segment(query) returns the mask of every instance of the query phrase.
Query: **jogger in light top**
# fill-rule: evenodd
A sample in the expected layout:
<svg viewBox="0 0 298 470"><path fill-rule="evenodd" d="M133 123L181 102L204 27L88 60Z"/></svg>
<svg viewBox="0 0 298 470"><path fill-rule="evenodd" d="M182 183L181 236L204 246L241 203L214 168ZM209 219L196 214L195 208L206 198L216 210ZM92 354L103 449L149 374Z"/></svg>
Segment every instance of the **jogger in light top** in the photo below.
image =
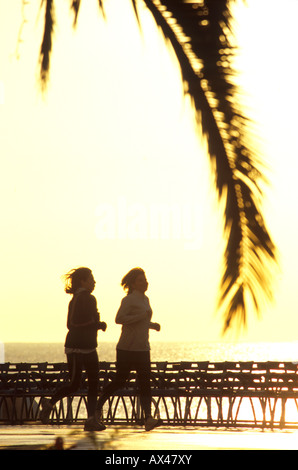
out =
<svg viewBox="0 0 298 470"><path fill-rule="evenodd" d="M144 271L140 268L134 268L123 278L121 284L127 292L127 296L123 298L115 319L116 323L122 325L122 330L117 346L117 370L115 378L103 391L97 403L95 416L86 421L85 429L90 430L102 430L106 428L100 420L101 411L105 402L114 392L123 387L128 379L131 370L136 370L139 383L140 397L141 405L145 415L145 429L148 431L161 424L160 420L156 419L151 416L151 394L150 379L151 369L149 335L149 330L153 329L160 332L160 324L151 322L152 315L152 311L149 300L145 293L148 287L148 283Z"/></svg>

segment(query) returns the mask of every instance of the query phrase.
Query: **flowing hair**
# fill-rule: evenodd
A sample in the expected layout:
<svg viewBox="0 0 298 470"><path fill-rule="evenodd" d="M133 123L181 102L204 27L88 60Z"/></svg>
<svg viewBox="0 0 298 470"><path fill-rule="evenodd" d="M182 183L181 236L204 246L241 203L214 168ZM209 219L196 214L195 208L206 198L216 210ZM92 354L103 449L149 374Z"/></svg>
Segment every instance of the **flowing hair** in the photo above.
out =
<svg viewBox="0 0 298 470"><path fill-rule="evenodd" d="M133 285L137 277L141 274L145 274L144 270L141 268L137 267L130 270L123 278L121 282L121 285L128 295L132 293L133 289L132 285Z"/></svg>
<svg viewBox="0 0 298 470"><path fill-rule="evenodd" d="M65 284L65 292L69 294L74 294L81 286L81 281L86 281L88 278L92 273L92 272L89 268L81 267L80 268L74 269L70 271L66 274L63 276Z"/></svg>

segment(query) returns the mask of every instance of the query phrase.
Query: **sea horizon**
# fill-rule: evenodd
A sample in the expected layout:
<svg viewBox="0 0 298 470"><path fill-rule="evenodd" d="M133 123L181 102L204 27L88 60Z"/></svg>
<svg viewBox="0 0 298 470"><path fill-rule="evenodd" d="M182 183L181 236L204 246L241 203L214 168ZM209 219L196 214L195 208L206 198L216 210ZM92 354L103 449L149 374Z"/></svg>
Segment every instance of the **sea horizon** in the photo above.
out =
<svg viewBox="0 0 298 470"><path fill-rule="evenodd" d="M230 361L234 362L241 361L263 361L298 362L298 341L262 342L239 342L191 341L151 341L151 362L164 362L191 361L195 362L206 361L215 362ZM3 349L2 362L18 363L19 362L66 362L66 357L64 351L64 342L31 342L23 341L21 342L3 342ZM115 362L116 358L116 342L106 341L101 341L97 348L99 361Z"/></svg>

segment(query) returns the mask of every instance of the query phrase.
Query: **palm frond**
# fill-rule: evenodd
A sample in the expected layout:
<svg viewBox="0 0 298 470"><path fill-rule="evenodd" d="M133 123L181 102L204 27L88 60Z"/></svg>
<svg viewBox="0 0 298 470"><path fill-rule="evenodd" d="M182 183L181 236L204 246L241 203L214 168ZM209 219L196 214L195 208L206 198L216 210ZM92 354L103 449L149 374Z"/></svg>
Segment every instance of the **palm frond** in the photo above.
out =
<svg viewBox="0 0 298 470"><path fill-rule="evenodd" d="M72 0L71 7L74 13L74 19L73 26L76 27L77 23L78 16L81 3L81 0Z"/></svg>
<svg viewBox="0 0 298 470"><path fill-rule="evenodd" d="M55 21L54 20L54 0L41 0L41 8L45 2L45 10L44 31L43 38L40 51L40 80L42 89L45 90L48 82L49 77L50 65L50 57L52 49L52 39L54 28Z"/></svg>
<svg viewBox="0 0 298 470"><path fill-rule="evenodd" d="M262 300L271 300L272 267L276 260L276 249L267 229L261 211L262 195L261 184L265 182L262 159L252 142L248 138L251 122L243 113L238 99L241 92L235 84L235 73L233 67L235 48L231 41L232 26L231 1L225 0L207 0L203 1L181 0L144 0L162 31L164 36L171 44L175 52L181 68L182 78L185 84L185 92L191 96L196 112L197 120L208 143L208 150L216 179L216 183L219 199L225 201L225 216L224 232L226 239L225 266L221 284L219 306L224 308L224 332L228 329L232 323L238 319L241 325L245 325L249 301L251 301L257 313L261 311Z"/></svg>
<svg viewBox="0 0 298 470"><path fill-rule="evenodd" d="M105 18L105 12L103 2L103 0L98 0L98 2L99 8L101 12L103 17Z"/></svg>
<svg viewBox="0 0 298 470"><path fill-rule="evenodd" d="M131 0L132 6L139 24L138 1L143 2L152 14L166 41L173 49L179 62L185 91L192 99L198 125L207 144L219 199L225 203L224 220L224 235L226 242L224 257L224 270L221 282L219 306L224 312L224 332L237 321L242 325L246 325L248 305L252 305L258 314L261 310L262 300L272 300L272 269L276 261L276 249L265 224L262 214L263 193L261 188L265 181L262 157L249 137L252 124L241 108L239 99L241 92L236 84L233 60L236 52L232 34L232 21L231 6L235 0ZM41 49L41 82L45 88L48 79L54 20L54 0L42 0L46 5L44 34ZM71 7L74 13L74 26L77 22L81 0L72 0ZM103 0L97 0L103 14Z"/></svg>
<svg viewBox="0 0 298 470"><path fill-rule="evenodd" d="M40 64L40 72L39 79L42 91L46 90L49 80L50 64L50 60L52 51L53 37L55 21L55 17L54 0L41 0L40 8L42 8L45 2L44 29L42 43L41 45L39 58ZM81 0L72 0L70 5L70 9L74 14L74 18L73 25L74 29L77 25L78 17L81 4ZM104 18L105 14L103 0L98 0L98 6ZM133 2L136 0L132 0Z"/></svg>

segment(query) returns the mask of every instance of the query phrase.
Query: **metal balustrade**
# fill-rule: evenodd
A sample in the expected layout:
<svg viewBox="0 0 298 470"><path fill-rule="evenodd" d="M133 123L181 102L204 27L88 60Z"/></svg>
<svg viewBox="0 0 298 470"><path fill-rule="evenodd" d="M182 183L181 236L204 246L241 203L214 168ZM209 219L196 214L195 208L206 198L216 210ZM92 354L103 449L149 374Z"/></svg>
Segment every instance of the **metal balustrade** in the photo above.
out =
<svg viewBox="0 0 298 470"><path fill-rule="evenodd" d="M163 420L164 425L171 426L182 425L218 427L298 428L298 371L296 362L187 362L153 362L151 375L152 397L152 411ZM58 387L63 385L68 378L67 363L6 363L0 365L0 423L17 423L38 422L42 397L50 397ZM103 410L103 421L108 424L142 424L142 418L136 374L132 372L126 388L120 390L107 401ZM58 402L51 416L50 422L54 424L79 423L86 419L87 389L86 377L84 372L81 385L75 395L64 399ZM99 391L111 381L116 371L115 362L99 362Z"/></svg>

